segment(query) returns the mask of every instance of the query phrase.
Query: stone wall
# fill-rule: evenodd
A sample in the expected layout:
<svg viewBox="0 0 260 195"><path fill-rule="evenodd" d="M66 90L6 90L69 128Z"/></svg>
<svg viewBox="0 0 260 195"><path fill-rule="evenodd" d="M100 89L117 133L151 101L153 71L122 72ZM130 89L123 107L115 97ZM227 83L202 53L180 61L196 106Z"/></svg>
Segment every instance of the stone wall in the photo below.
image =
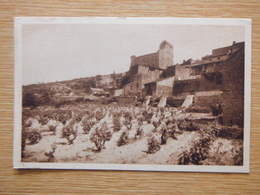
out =
<svg viewBox="0 0 260 195"><path fill-rule="evenodd" d="M196 105L201 106L214 106L222 101L221 95L222 93L223 84L218 84L216 83L216 79L214 78L208 79L203 76L199 79L185 80L176 81L174 82L173 91L173 96L176 98L181 98L185 99L187 95L195 95L194 102Z"/></svg>
<svg viewBox="0 0 260 195"><path fill-rule="evenodd" d="M195 90L198 90L200 87L201 83L201 79L194 79L192 80L186 80L176 81L174 82L172 95L178 98L183 98L184 100L186 96L189 95L193 95L195 94Z"/></svg>
<svg viewBox="0 0 260 195"><path fill-rule="evenodd" d="M158 53L156 52L154 53L148 54L136 57L137 56L131 56L131 66L134 66L138 64L143 64L152 66L157 67L158 67L158 62L159 58L158 57Z"/></svg>
<svg viewBox="0 0 260 195"><path fill-rule="evenodd" d="M153 71L151 71L146 74L142 74L142 84L143 84L154 81L159 78L159 77L162 72L163 71L157 70Z"/></svg>
<svg viewBox="0 0 260 195"><path fill-rule="evenodd" d="M235 124L240 126L243 127L244 117L244 61L244 48L242 48L232 55L229 59L222 63L218 66L218 70L223 74L223 86L224 86L222 95L223 103L222 108L223 106L223 123L227 125L233 125Z"/></svg>
<svg viewBox="0 0 260 195"><path fill-rule="evenodd" d="M171 96L172 92L172 89L174 88L167 86L161 85L157 85L156 96L156 98L164 96Z"/></svg>
<svg viewBox="0 0 260 195"><path fill-rule="evenodd" d="M194 95L196 91L205 91L216 90L220 90L223 88L223 84L221 78L221 73L217 72L215 73L206 73L199 78L195 79L179 80L175 81L174 85L173 86L173 95L175 96L179 96L183 94L187 94Z"/></svg>
<svg viewBox="0 0 260 195"><path fill-rule="evenodd" d="M118 89L114 91L114 96L122 96L123 94L123 89Z"/></svg>
<svg viewBox="0 0 260 195"><path fill-rule="evenodd" d="M176 66L171 66L167 67L167 70L165 70L165 75L166 77L175 76Z"/></svg>
<svg viewBox="0 0 260 195"><path fill-rule="evenodd" d="M213 95L209 96L195 96L194 101L195 105L205 107L216 106L216 104L221 102L222 100L221 95Z"/></svg>
<svg viewBox="0 0 260 195"><path fill-rule="evenodd" d="M176 66L175 64L175 74L180 80L184 80L189 78L190 74L190 68L183 66L177 64Z"/></svg>

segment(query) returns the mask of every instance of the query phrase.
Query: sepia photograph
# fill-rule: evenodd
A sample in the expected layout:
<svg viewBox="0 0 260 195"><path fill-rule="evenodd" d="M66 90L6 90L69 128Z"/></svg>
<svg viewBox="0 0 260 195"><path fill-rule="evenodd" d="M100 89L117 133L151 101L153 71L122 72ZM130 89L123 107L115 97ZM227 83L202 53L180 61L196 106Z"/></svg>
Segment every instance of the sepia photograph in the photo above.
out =
<svg viewBox="0 0 260 195"><path fill-rule="evenodd" d="M15 71L14 138L13 163L16 169L74 169L107 170L166 171L195 172L222 172L249 173L250 139L251 71L251 20L247 19L160 18L84 18L16 17L15 22Z"/></svg>

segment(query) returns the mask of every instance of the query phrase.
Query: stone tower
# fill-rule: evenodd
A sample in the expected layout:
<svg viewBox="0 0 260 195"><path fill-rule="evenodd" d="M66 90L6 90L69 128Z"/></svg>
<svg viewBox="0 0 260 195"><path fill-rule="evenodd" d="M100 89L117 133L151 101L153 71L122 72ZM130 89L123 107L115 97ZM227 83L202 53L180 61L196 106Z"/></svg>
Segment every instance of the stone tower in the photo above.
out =
<svg viewBox="0 0 260 195"><path fill-rule="evenodd" d="M173 48L172 44L168 42L165 39L160 45L158 52L158 68L164 69L168 69L166 68L173 65Z"/></svg>

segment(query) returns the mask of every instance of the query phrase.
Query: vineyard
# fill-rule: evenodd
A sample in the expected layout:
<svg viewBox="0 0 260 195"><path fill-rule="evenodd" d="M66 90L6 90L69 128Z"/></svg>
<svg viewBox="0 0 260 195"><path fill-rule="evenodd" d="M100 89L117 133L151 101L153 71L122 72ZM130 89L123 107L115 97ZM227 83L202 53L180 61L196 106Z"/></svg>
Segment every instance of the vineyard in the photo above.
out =
<svg viewBox="0 0 260 195"><path fill-rule="evenodd" d="M66 162L132 164L155 164L188 165L243 165L243 129L236 126L222 126L215 120L208 122L200 122L201 117L210 115L211 114L197 113L189 113L183 109L171 107L167 108L125 106L120 106L115 104L101 105L98 106L93 103L81 103L73 105L64 105L58 108L49 106L44 106L33 109L23 108L22 121L22 146L21 150L23 162L44 162L61 163Z"/></svg>

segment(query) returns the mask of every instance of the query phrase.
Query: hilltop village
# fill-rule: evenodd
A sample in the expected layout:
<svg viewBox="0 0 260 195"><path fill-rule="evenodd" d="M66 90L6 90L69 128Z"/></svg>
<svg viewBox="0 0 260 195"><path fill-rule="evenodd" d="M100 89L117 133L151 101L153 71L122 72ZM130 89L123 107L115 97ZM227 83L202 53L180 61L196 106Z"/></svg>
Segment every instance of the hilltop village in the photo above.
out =
<svg viewBox="0 0 260 195"><path fill-rule="evenodd" d="M149 102L155 106L183 106L188 107L191 105L207 107L213 107L220 104L223 111L223 124L230 125L235 124L243 127L244 97L244 42L234 43L231 45L220 48L213 49L211 54L203 57L199 60L189 59L185 60L180 64L174 64L173 45L165 40L159 45L159 49L156 52L139 56L131 56L131 63L128 71L124 73L105 75L99 75L88 78L76 79L69 81L41 84L45 89L47 88L54 94L51 98L59 98L73 99L81 97L92 99L103 97L114 97L119 101L125 98L129 102L140 101L142 103L149 97ZM39 88L39 84L31 86L22 86L25 91L33 87ZM38 92L35 95L39 97ZM185 101L185 99L187 104L183 105ZM89 94L92 96L85 96Z"/></svg>
<svg viewBox="0 0 260 195"><path fill-rule="evenodd" d="M204 56L199 60L188 59L183 61L183 63L173 65L173 45L167 41L163 41L159 46L159 50L157 52L140 56L131 56L131 62L129 71L125 73L123 77L115 78L110 77L113 81L114 87L122 87L114 90L114 96L133 97L137 97L143 99L148 96L159 102L162 98L176 106L181 106L187 97L191 99L190 104L185 106L189 106L192 102L193 105L207 107L221 104L223 112L223 124L230 125L235 124L243 126L244 98L244 42L234 43L225 47L213 49L212 54ZM108 80L105 76L101 81Z"/></svg>
<svg viewBox="0 0 260 195"><path fill-rule="evenodd" d="M173 65L173 45L166 41L162 41L157 52L136 57L137 56L131 56L131 62L129 70L126 74L127 82L121 89L115 91L116 95L145 97L146 96L150 96L155 99L160 98L171 99L176 102L177 106L180 106L187 97L191 99L190 104L201 106L212 106L220 103L223 110L223 123L229 125L235 124L243 126L244 98L244 42L235 43L234 41L232 45L220 48L213 49L212 54L204 56L199 60L187 59L189 60L183 60L183 64L177 64Z"/></svg>

